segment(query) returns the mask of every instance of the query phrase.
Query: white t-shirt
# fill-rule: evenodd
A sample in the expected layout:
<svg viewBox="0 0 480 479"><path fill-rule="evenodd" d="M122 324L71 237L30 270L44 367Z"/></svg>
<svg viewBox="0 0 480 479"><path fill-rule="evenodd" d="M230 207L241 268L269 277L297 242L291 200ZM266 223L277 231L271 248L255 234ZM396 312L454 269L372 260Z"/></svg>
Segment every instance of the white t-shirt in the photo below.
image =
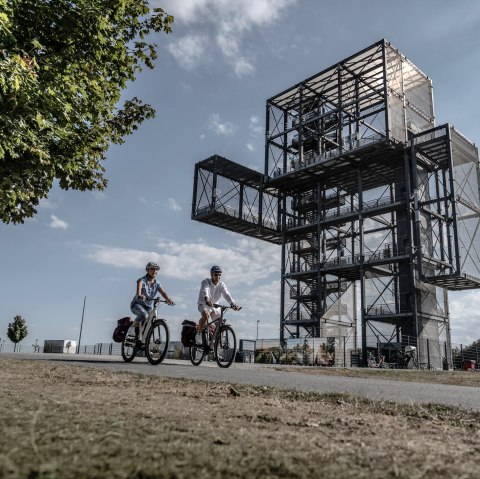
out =
<svg viewBox="0 0 480 479"><path fill-rule="evenodd" d="M234 301L232 297L227 289L226 284L219 280L215 286L210 278L207 278L202 281L198 298L198 305L205 305L205 297L209 298L212 303L218 303L222 296L224 297L229 304L234 303Z"/></svg>

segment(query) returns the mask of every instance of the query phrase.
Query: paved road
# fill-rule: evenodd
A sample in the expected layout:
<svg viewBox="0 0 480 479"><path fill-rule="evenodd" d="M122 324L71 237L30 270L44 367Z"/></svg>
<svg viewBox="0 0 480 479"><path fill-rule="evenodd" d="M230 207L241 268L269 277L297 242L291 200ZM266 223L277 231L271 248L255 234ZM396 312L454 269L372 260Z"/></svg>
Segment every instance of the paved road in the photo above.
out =
<svg viewBox="0 0 480 479"><path fill-rule="evenodd" d="M470 387L394 381L390 381L373 378L352 378L340 376L305 373L302 367L279 368L271 365L234 363L229 369L217 368L216 363L204 362L200 367L194 367L188 361L166 360L160 366L152 366L142 358L137 358L128 365L118 356L70 355L46 354L4 354L6 356L25 359L67 361L79 366L86 366L119 371L128 371L147 375L224 382L232 384L241 384L272 387L322 393L345 393L378 400L388 400L406 404L417 403L437 403L455 406L470 410L480 411L480 388Z"/></svg>

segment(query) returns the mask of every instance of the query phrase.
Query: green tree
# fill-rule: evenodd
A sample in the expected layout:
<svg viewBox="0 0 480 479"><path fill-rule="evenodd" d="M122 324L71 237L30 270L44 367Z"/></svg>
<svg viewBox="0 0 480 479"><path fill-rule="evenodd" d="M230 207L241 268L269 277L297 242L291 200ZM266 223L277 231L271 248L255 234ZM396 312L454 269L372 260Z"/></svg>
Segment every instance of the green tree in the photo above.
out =
<svg viewBox="0 0 480 479"><path fill-rule="evenodd" d="M7 331L7 335L10 340L14 343L14 352L16 352L17 344L23 340L28 334L28 329L25 320L20 315L16 315L12 323L9 323Z"/></svg>
<svg viewBox="0 0 480 479"><path fill-rule="evenodd" d="M156 32L170 33L173 19L160 8L150 9L146 0L0 0L0 217L3 222L21 223L26 218L34 215L40 199L46 198L56 179L62 189L102 190L107 186L102 163L110 144L121 144L125 136L132 133L143 120L154 116L155 110L135 97L119 104L121 93L129 81L133 81L144 66L153 69L157 46L149 40Z"/></svg>

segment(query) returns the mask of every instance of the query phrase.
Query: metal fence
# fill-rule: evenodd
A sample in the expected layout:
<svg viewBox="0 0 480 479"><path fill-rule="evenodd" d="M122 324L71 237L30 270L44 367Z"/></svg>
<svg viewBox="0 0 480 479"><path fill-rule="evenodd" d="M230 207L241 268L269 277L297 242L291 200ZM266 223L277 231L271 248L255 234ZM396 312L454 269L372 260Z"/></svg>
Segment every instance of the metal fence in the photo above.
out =
<svg viewBox="0 0 480 479"><path fill-rule="evenodd" d="M332 367L333 366L346 367L351 366L351 356L353 349L353 344L352 337L343 337L321 338L299 338L288 340L282 345L279 339L261 339L257 341L255 353L255 362L270 364L279 364Z"/></svg>
<svg viewBox="0 0 480 479"><path fill-rule="evenodd" d="M343 337L333 338L301 338L290 340L283 347L278 339L240 340L235 362L254 362L268 364L282 364L327 367L363 367L360 351L352 347L351 338ZM472 345L454 344L449 349L446 342L426 339L416 351L414 368L429 370L480 370L480 346L476 343ZM367 366L397 368L412 368L412 364L407 365L405 361L405 350L412 345L417 346L413 339L407 338L401 342L383 342L379 340L374 345L370 341L367 350L369 360ZM121 344L109 342L90 345L82 345L76 353L86 355L121 356ZM166 358L189 360L188 349L183 346L180 341L171 341ZM17 353L43 353L43 346L18 343L16 349ZM14 353L14 344L10 342L0 341L0 352ZM53 353L64 353L61 349L57 351L49 350ZM67 354L76 354L73 350Z"/></svg>

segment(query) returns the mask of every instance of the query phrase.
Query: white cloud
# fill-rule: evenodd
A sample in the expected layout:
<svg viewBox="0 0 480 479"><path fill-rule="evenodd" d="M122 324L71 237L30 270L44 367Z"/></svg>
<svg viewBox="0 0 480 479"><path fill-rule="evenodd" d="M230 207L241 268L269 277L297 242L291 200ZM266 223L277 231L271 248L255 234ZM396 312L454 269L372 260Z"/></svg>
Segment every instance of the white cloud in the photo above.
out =
<svg viewBox="0 0 480 479"><path fill-rule="evenodd" d="M106 194L102 191L95 190L90 193L94 196L95 199L99 200L103 200L106 198Z"/></svg>
<svg viewBox="0 0 480 479"><path fill-rule="evenodd" d="M232 64L236 75L240 78L247 76L253 75L255 69L251 61L244 57L236 57L232 59Z"/></svg>
<svg viewBox="0 0 480 479"><path fill-rule="evenodd" d="M260 125L258 117L254 115L250 117L248 128L249 130L249 135L250 139L246 145L247 149L251 152L256 151L256 143L258 143L258 137L264 132L263 126Z"/></svg>
<svg viewBox="0 0 480 479"><path fill-rule="evenodd" d="M170 210L177 211L181 211L182 209L180 205L178 204L174 198L168 198L168 206Z"/></svg>
<svg viewBox="0 0 480 479"><path fill-rule="evenodd" d="M68 227L69 226L68 223L60 219L56 216L55 215L51 215L51 221L49 226L55 229L62 229L66 230Z"/></svg>
<svg viewBox="0 0 480 479"><path fill-rule="evenodd" d="M248 290L245 296L241 298L241 304L244 304L255 311L255 329L257 325L256 321L259 320L258 327L258 337L263 339L270 338L279 338L280 294L280 277L278 274L278 278L266 284L260 285L253 289ZM251 322L251 316L245 324L245 330L250 330L251 337L254 337Z"/></svg>
<svg viewBox="0 0 480 479"><path fill-rule="evenodd" d="M238 55L240 47L238 42L235 37L223 34L219 34L216 39L217 44L225 55L232 58Z"/></svg>
<svg viewBox="0 0 480 479"><path fill-rule="evenodd" d="M240 284L253 285L259 280L267 278L273 273L278 273L280 261L280 249L277 245L273 245L249 238L239 238L230 245L222 247L215 247L203 242L185 243L162 240L157 243L158 252L152 252L96 245L90 246L86 256L94 262L119 267L141 268L149 261L158 261L161 266L162 276L180 279L193 279L198 280L199 277L207 276L212 264L220 264L224 270L224 276L230 285Z"/></svg>
<svg viewBox="0 0 480 479"><path fill-rule="evenodd" d="M252 116L249 121L249 129L251 133L255 135L259 135L263 133L265 131L264 130L263 126L259 124L259 118L256 116Z"/></svg>
<svg viewBox="0 0 480 479"><path fill-rule="evenodd" d="M218 135L223 135L228 136L234 133L236 127L233 123L226 121L227 122L222 122L219 114L213 113L210 117L208 123L208 127L212 130Z"/></svg>
<svg viewBox="0 0 480 479"><path fill-rule="evenodd" d="M187 70L191 70L193 69L206 60L206 49L208 42L207 38L201 35L188 35L174 42L170 43L168 48L170 52L181 66Z"/></svg>
<svg viewBox="0 0 480 479"><path fill-rule="evenodd" d="M241 78L242 77L252 75L255 69L251 61L241 54L241 50L239 40L232 36L230 31L223 34L219 34L216 39L217 44L226 58L233 68L237 76Z"/></svg>
<svg viewBox="0 0 480 479"><path fill-rule="evenodd" d="M203 23L206 21L210 23L218 25L218 29L222 31L242 31L249 30L254 26L263 26L271 24L278 20L287 8L296 3L296 0L183 0L180 2L177 0L159 0L151 3L157 3L170 14L174 15L176 22L183 22L187 24Z"/></svg>
<svg viewBox="0 0 480 479"><path fill-rule="evenodd" d="M278 278L267 284L265 284L248 291L245 298L241 298L249 304L255 304L255 310L261 318L265 315L274 315L279 314L280 310L279 297L280 299L280 274L278 274ZM278 329L278 320L275 324ZM278 264L277 269L278 271Z"/></svg>
<svg viewBox="0 0 480 479"><path fill-rule="evenodd" d="M246 48L244 40L248 34L255 30L262 32L266 27L277 22L289 7L296 3L296 0L184 0L180 2L176 0L159 0L158 4L175 17L175 22L187 24L192 33L176 41L170 45L169 50L181 66L187 69L191 69L203 62L212 60L208 55L216 55L212 50L212 46L217 48L238 77L242 77L253 74L255 69L252 59L245 52ZM208 30L199 37L197 29ZM205 48L208 44L210 52Z"/></svg>
<svg viewBox="0 0 480 479"><path fill-rule="evenodd" d="M123 248L116 248L99 245L90 245L87 254L88 258L97 263L119 267L125 267L143 269L146 263L150 261L154 261L158 262L160 257L159 253Z"/></svg>
<svg viewBox="0 0 480 479"><path fill-rule="evenodd" d="M57 203L54 202L46 198L42 198L39 203L38 208L47 209L55 209L58 207Z"/></svg>
<svg viewBox="0 0 480 479"><path fill-rule="evenodd" d="M175 16L175 21L181 21L188 24L194 22L198 16L198 12L203 10L212 0L182 0L180 7L178 0L158 0L158 2L154 1L151 3L155 6L163 8L167 13Z"/></svg>

